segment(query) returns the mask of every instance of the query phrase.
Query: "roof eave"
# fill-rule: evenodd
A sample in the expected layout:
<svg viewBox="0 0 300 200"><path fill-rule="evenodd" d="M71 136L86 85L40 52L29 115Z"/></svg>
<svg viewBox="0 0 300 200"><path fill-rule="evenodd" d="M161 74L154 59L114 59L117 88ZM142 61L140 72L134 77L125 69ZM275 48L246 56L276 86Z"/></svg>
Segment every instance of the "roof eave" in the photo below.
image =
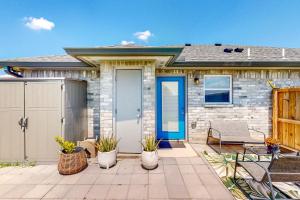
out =
<svg viewBox="0 0 300 200"><path fill-rule="evenodd" d="M184 47L129 47L131 48L121 47L116 48L114 47L106 47L84 48L69 48L67 47L63 49L67 52L66 53L78 59L79 59L80 56L170 56L172 57L168 63L171 64L175 61L182 51Z"/></svg>
<svg viewBox="0 0 300 200"><path fill-rule="evenodd" d="M90 55L91 56L95 55L108 56L129 56L127 55L134 56L149 56L151 55L156 56L167 55L165 56L175 55L179 55L183 49L183 47L132 47L128 48L124 47L119 48L109 47L105 47L85 48L73 48L65 47L64 49L69 55L74 56L86 56Z"/></svg>
<svg viewBox="0 0 300 200"><path fill-rule="evenodd" d="M30 68L40 68L38 67L45 68L87 68L92 67L82 62L28 62L20 61L22 62L14 61L0 61L0 66L8 66Z"/></svg>

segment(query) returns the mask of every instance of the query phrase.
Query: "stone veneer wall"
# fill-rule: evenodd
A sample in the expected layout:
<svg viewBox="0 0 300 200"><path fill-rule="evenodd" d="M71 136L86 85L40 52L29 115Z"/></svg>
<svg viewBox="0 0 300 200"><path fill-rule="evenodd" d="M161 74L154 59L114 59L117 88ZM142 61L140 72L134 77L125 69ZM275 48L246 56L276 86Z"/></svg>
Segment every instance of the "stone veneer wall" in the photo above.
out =
<svg viewBox="0 0 300 200"><path fill-rule="evenodd" d="M87 80L87 90L88 124L88 137L92 137L100 134L100 103L99 105L100 99L100 79L99 70L80 71L78 70L24 70L24 78L49 78L62 77L74 79Z"/></svg>
<svg viewBox="0 0 300 200"><path fill-rule="evenodd" d="M277 87L300 86L300 71L286 70L203 70L199 71L189 70L175 70L176 74L184 73L187 77L187 108L188 131L189 141L202 143L206 142L207 130L208 130L209 120L219 119L230 120L244 120L248 122L249 128L251 128L265 132L267 134L271 134L272 102L272 90L267 81L272 80ZM233 101L233 106L209 107L205 106L204 101L204 90L203 81L204 75L232 75ZM199 74L200 78L200 83L195 86L193 75L195 72ZM171 70L163 72L166 74L174 73ZM197 126L193 127L192 128L192 124Z"/></svg>

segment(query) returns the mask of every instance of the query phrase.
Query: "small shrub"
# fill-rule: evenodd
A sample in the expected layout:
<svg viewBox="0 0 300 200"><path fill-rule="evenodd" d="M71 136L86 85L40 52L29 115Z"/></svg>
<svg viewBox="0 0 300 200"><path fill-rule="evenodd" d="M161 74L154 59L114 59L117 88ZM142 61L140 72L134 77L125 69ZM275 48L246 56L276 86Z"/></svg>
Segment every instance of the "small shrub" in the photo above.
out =
<svg viewBox="0 0 300 200"><path fill-rule="evenodd" d="M144 151L156 151L158 148L158 146L161 140L157 141L156 140L155 136L153 135L146 135L144 138L144 143L142 143L142 144Z"/></svg>
<svg viewBox="0 0 300 200"><path fill-rule="evenodd" d="M280 145L280 141L279 140L272 137L267 137L265 140L266 145Z"/></svg>
<svg viewBox="0 0 300 200"><path fill-rule="evenodd" d="M58 136L56 136L55 139L55 141L59 144L62 149L63 152L69 154L74 152L76 147L76 146L73 142L67 141L65 141L62 137Z"/></svg>
<svg viewBox="0 0 300 200"><path fill-rule="evenodd" d="M100 136L99 140L96 143L96 147L98 151L103 152L109 152L115 149L116 149L117 145L119 141L119 140L116 139L115 135L111 134L113 135L107 136Z"/></svg>

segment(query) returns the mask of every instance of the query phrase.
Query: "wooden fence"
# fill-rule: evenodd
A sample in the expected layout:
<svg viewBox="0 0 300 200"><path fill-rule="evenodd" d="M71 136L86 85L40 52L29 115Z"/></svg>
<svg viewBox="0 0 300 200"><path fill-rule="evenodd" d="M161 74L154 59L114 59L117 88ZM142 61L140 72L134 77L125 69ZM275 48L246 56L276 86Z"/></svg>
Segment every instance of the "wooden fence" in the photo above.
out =
<svg viewBox="0 0 300 200"><path fill-rule="evenodd" d="M300 150L300 88L283 88L281 89L274 89L273 92L273 137L279 139L282 145L290 148Z"/></svg>

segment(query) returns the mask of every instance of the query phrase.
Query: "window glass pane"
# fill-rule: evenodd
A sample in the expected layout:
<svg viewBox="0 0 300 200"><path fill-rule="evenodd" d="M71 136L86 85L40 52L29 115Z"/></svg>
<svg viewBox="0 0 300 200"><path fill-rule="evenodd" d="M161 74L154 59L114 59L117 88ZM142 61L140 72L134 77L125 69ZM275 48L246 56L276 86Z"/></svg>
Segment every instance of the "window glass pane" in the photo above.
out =
<svg viewBox="0 0 300 200"><path fill-rule="evenodd" d="M208 103L230 103L230 91L228 90L206 90L205 93L205 102Z"/></svg>
<svg viewBox="0 0 300 200"><path fill-rule="evenodd" d="M178 83L177 81L175 82L162 82L162 130L165 131L171 132L175 132L179 131L179 125L178 120L179 122L178 109L178 100L179 102L178 95Z"/></svg>
<svg viewBox="0 0 300 200"><path fill-rule="evenodd" d="M205 77L205 89L226 89L230 88L230 77L218 76L214 76L216 77Z"/></svg>

